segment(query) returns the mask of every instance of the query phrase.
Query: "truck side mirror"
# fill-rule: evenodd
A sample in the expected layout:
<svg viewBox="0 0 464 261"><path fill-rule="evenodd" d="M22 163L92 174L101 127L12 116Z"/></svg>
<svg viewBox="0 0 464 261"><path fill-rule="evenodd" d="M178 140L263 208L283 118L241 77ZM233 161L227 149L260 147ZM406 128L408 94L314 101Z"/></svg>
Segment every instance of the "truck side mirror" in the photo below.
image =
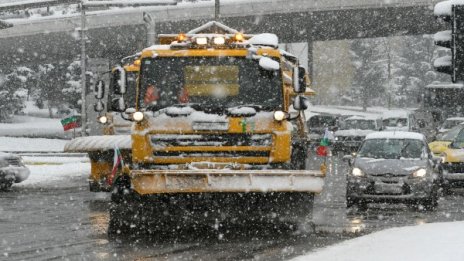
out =
<svg viewBox="0 0 464 261"><path fill-rule="evenodd" d="M294 99L293 104L293 108L298 111L306 110L309 106L308 107L309 102L307 98L303 96L296 96Z"/></svg>
<svg viewBox="0 0 464 261"><path fill-rule="evenodd" d="M111 107L112 111L119 112L124 112L126 108L126 105L123 97L118 97L120 98L116 98L112 99L111 103Z"/></svg>
<svg viewBox="0 0 464 261"><path fill-rule="evenodd" d="M104 98L105 90L105 82L102 80L98 80L95 86L94 93L95 91L95 98L100 100Z"/></svg>
<svg viewBox="0 0 464 261"><path fill-rule="evenodd" d="M126 93L127 80L125 71L122 67L118 66L114 69L113 73L112 82L114 94L118 95L122 95Z"/></svg>
<svg viewBox="0 0 464 261"><path fill-rule="evenodd" d="M103 102L100 100L99 99L96 103L95 105L94 103L94 110L95 112L99 112L103 111L105 107Z"/></svg>
<svg viewBox="0 0 464 261"><path fill-rule="evenodd" d="M293 72L293 88L295 93L304 93L306 89L306 71L304 67L294 67Z"/></svg>

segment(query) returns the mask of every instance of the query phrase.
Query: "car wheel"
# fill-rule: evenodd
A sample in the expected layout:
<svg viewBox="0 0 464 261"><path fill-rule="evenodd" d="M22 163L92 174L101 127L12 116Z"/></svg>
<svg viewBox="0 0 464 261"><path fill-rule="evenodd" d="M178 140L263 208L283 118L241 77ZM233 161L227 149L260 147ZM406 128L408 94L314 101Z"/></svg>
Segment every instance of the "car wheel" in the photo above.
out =
<svg viewBox="0 0 464 261"><path fill-rule="evenodd" d="M9 189L10 189L13 184L13 181L7 181L3 183L0 183L0 191L5 191Z"/></svg>
<svg viewBox="0 0 464 261"><path fill-rule="evenodd" d="M433 189L429 197L425 199L420 201L419 204L420 205L422 206L422 210L428 211L432 211L436 209L438 205L438 189L434 188L436 189ZM419 208L421 207L419 206L418 206Z"/></svg>

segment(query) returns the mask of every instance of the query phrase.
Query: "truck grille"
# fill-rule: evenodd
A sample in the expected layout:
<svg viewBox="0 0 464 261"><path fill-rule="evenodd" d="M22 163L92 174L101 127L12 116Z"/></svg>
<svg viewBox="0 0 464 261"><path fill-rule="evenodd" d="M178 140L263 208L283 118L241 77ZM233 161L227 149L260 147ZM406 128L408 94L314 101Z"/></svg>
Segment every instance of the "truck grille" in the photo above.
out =
<svg viewBox="0 0 464 261"><path fill-rule="evenodd" d="M267 150L272 144L272 134L155 134L150 137L152 144L155 149L154 156L167 157L181 156L192 157L269 157L271 149ZM217 147L231 147L226 150L217 150ZM259 150L252 150L242 149L245 147L253 147ZM203 147L200 149L196 150L195 147Z"/></svg>
<svg viewBox="0 0 464 261"><path fill-rule="evenodd" d="M167 147L178 146L184 147L199 146L247 146L262 147L271 146L272 142L272 138L271 134L181 134L177 135L167 134L156 134L151 136L152 145L157 149L162 149Z"/></svg>

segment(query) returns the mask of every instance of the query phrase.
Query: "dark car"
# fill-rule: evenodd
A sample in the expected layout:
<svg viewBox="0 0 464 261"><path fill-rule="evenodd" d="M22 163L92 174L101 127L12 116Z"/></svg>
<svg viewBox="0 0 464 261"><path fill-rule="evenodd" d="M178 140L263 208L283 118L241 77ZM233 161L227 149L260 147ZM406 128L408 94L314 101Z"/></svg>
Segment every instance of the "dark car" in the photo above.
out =
<svg viewBox="0 0 464 261"><path fill-rule="evenodd" d="M345 156L344 159L349 160L351 168L347 176L347 202L348 206L356 204L361 208L367 208L367 203L374 202L394 202L411 204L422 206L426 209L433 209L437 206L439 183L440 179L435 170L435 164L431 153L427 145L425 135L411 132L396 132L379 132L368 134L364 142L355 156Z"/></svg>
<svg viewBox="0 0 464 261"><path fill-rule="evenodd" d="M18 183L23 181L27 179L30 173L29 169L25 166L23 162L21 157L13 154L0 152L0 190L5 190L11 187L14 183Z"/></svg>

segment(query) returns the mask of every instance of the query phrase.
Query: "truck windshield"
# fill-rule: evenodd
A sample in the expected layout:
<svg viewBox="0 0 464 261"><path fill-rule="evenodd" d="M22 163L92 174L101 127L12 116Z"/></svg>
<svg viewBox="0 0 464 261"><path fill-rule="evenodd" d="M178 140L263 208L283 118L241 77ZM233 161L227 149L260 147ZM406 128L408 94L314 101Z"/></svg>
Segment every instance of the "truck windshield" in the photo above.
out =
<svg viewBox="0 0 464 261"><path fill-rule="evenodd" d="M151 110L157 110L179 104L195 104L210 108L226 108L249 105L258 106L262 109L272 110L281 108L283 99L281 77L280 71L269 71L260 67L257 60L233 57L157 57L155 58L147 58L142 61L139 98L139 107Z"/></svg>

